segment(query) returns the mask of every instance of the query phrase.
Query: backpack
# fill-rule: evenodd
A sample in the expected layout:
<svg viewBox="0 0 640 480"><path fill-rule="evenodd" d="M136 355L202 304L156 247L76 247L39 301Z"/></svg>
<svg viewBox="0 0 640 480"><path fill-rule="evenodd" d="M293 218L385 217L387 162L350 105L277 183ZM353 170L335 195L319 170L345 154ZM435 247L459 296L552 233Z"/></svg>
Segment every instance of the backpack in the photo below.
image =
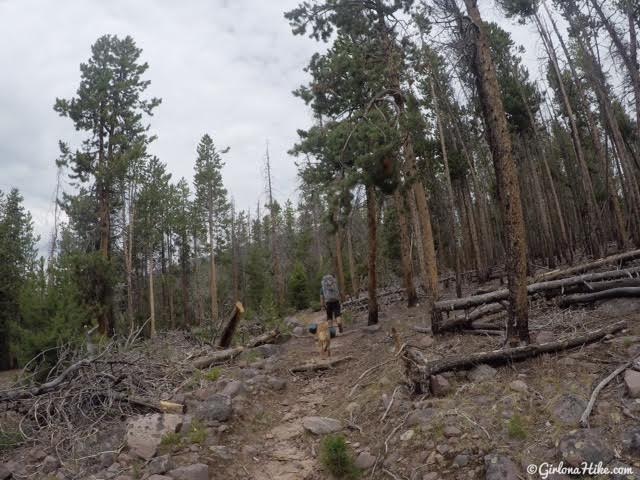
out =
<svg viewBox="0 0 640 480"><path fill-rule="evenodd" d="M339 289L335 277L327 275L322 278L321 284L322 286L322 291L325 301L339 301L340 299Z"/></svg>

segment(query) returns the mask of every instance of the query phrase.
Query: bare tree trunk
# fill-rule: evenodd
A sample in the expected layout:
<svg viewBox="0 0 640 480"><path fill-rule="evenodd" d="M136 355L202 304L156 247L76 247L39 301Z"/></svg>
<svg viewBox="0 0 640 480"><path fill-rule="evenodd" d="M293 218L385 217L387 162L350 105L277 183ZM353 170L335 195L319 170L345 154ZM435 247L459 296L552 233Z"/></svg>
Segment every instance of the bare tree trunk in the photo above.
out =
<svg viewBox="0 0 640 480"><path fill-rule="evenodd" d="M347 228L347 243L348 257L350 273L352 294L353 298L357 298L359 291L358 278L358 274L356 270L353 250L352 239L352 230L353 226L351 217L349 224Z"/></svg>
<svg viewBox="0 0 640 480"><path fill-rule="evenodd" d="M507 340L512 341L517 338L524 343L529 343L527 285L527 250L524 223L516 165L512 155L512 146L499 86L495 69L491 56L485 26L477 6L476 0L464 0L472 23L473 35L473 61L478 90L486 125L486 131L493 158L497 181L504 225L507 254L506 262L509 285L509 305L507 329Z"/></svg>
<svg viewBox="0 0 640 480"><path fill-rule="evenodd" d="M456 280L456 293L458 297L462 297L461 282L460 247L461 234L458 223L456 219L456 212L454 196L449 167L448 154L443 128L443 121L438 104L438 98L434 87L434 83L431 78L429 82L437 121L439 138L442 152L447 196L447 206L449 210L449 232L453 246Z"/></svg>
<svg viewBox="0 0 640 480"><path fill-rule="evenodd" d="M150 322L150 336L152 337L156 335L156 329L155 306L154 288L153 275L154 266L153 255L153 251L149 256L148 268L149 286L149 300Z"/></svg>
<svg viewBox="0 0 640 480"><path fill-rule="evenodd" d="M341 302L345 301L346 284L345 279L343 262L342 253L342 239L341 241L342 228L340 224L338 224L336 231L334 235L335 243L335 259L337 278L339 286Z"/></svg>
<svg viewBox="0 0 640 480"><path fill-rule="evenodd" d="M375 188L371 185L367 185L366 190L367 212L368 234L369 251L368 270L368 325L378 324L377 282L376 262L377 252L377 228L376 197Z"/></svg>
<svg viewBox="0 0 640 480"><path fill-rule="evenodd" d="M585 157L574 112L565 89L564 82L560 69L552 40L537 12L534 16L539 32L555 73L567 117L570 127L570 131L580 179L581 194L583 205L583 216L588 222L584 229L586 236L585 241L594 256L600 256L600 244L601 230L597 215L593 186Z"/></svg>
<svg viewBox="0 0 640 480"><path fill-rule="evenodd" d="M613 225L615 229L615 237L619 248L623 248L627 246L628 242L628 237L623 216L611 171L611 167L604 151L598 129L584 92L582 88L578 86L578 92L582 108L585 114L592 141L596 155L600 163L606 178L605 182L610 209L613 219ZM573 60L555 21L545 2L543 2L543 5L569 65L574 81L579 86L580 78L576 70Z"/></svg>
<svg viewBox="0 0 640 480"><path fill-rule="evenodd" d="M634 92L637 126L640 132L640 70L636 53L637 43L634 22L635 15L633 11L633 2L628 1L628 20L630 28L630 51L628 51L611 21L604 13L602 9L601 2L594 0L590 0L602 23L612 40L618 54L623 61L629 73L631 80L631 85Z"/></svg>
<svg viewBox="0 0 640 480"><path fill-rule="evenodd" d="M401 260L405 289L407 296L407 304L409 308L414 307L417 303L418 298L413 280L413 267L411 259L410 250L409 228L407 222L407 216L404 198L404 193L397 188L393 196L398 222L400 237L400 246Z"/></svg>

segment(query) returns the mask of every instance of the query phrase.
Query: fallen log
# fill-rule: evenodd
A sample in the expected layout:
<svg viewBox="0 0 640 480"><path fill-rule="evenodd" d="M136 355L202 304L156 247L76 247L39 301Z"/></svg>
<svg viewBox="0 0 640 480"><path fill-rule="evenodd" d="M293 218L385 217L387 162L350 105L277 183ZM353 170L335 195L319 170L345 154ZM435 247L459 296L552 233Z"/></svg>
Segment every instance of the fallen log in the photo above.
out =
<svg viewBox="0 0 640 480"><path fill-rule="evenodd" d="M633 287L640 287L640 277L634 277L632 278L626 278L613 280L592 282L586 282L567 288L564 292L565 295L581 293L589 293L612 289L614 288Z"/></svg>
<svg viewBox="0 0 640 480"><path fill-rule="evenodd" d="M126 402L132 405L143 407L162 413L168 413L183 414L185 410L185 405L167 401L158 401L129 395L119 392L112 391L107 393L110 398Z"/></svg>
<svg viewBox="0 0 640 480"><path fill-rule="evenodd" d="M275 341L280 337L280 333L278 329L275 329L253 338L248 341L245 345L246 348L254 348L261 345L269 343L273 343Z"/></svg>
<svg viewBox="0 0 640 480"><path fill-rule="evenodd" d="M527 286L527 291L529 295L537 293L556 289L561 290L567 287L577 285L585 282L630 277L634 275L640 273L640 267L602 272L601 272L555 280L531 284ZM436 302L433 310L438 312L459 310L491 303L499 302L508 299L508 289L501 289L489 293L457 299L447 300Z"/></svg>
<svg viewBox="0 0 640 480"><path fill-rule="evenodd" d="M615 288L599 291L592 293L569 295L562 298L557 303L559 307L565 307L578 304L590 303L599 300L613 298L617 298L640 297L640 287L626 287L622 288Z"/></svg>
<svg viewBox="0 0 640 480"><path fill-rule="evenodd" d="M626 325L626 321L619 321L608 326L579 335L561 340L539 344L533 344L510 348L473 353L468 355L451 356L428 362L424 358L419 348L408 346L404 348L402 356L405 366L405 373L408 379L412 384L416 393L429 392L430 376L449 371L462 370L467 369L479 364L499 365L511 362L520 361L547 353L552 353L573 348L594 342L623 329Z"/></svg>
<svg viewBox="0 0 640 480"><path fill-rule="evenodd" d="M332 368L342 363L352 360L354 358L351 356L347 356L334 359L326 360L322 360L318 362L314 362L294 367L290 371L294 373L304 372L319 371L327 370Z"/></svg>
<svg viewBox="0 0 640 480"><path fill-rule="evenodd" d="M493 303L481 307L474 310L468 314L450 319L447 320L440 324L438 329L438 333L457 330L470 327L472 323L482 317L501 312L505 308L499 303Z"/></svg>
<svg viewBox="0 0 640 480"><path fill-rule="evenodd" d="M237 301L224 329L217 345L222 348L226 348L230 347L236 328L240 321L245 310L241 302Z"/></svg>
<svg viewBox="0 0 640 480"><path fill-rule="evenodd" d="M627 262L640 258L640 249L630 251L618 254L599 259L594 261L568 268L555 270L536 276L534 281L537 282L553 280L567 276L571 276L593 270L605 265L617 264L617 263L621 265Z"/></svg>
<svg viewBox="0 0 640 480"><path fill-rule="evenodd" d="M245 348L241 346L233 348L217 351L210 355L197 359L193 362L193 366L200 369L207 368L216 365L224 363L234 358L244 351Z"/></svg>

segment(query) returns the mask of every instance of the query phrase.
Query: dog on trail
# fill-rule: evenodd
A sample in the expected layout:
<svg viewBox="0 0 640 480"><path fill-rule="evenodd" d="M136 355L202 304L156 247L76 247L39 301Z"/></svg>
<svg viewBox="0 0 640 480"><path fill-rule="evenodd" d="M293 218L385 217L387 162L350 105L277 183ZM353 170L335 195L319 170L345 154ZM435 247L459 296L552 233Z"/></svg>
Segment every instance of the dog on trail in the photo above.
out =
<svg viewBox="0 0 640 480"><path fill-rule="evenodd" d="M317 336L317 342L320 355L323 356L330 357L330 341L331 337L330 332L328 321L324 321L318 324L316 336Z"/></svg>

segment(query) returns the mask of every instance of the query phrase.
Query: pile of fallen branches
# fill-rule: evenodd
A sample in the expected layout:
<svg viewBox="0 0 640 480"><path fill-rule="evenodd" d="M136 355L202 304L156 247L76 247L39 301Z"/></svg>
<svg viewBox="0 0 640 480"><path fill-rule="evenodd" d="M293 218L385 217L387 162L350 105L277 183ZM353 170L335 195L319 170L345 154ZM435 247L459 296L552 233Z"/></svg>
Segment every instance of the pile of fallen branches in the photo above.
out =
<svg viewBox="0 0 640 480"><path fill-rule="evenodd" d="M160 411L180 411L182 406L169 401L179 385L192 376L193 367L185 359L195 357L194 346L181 332L172 332L157 336L151 341L113 340L99 352L91 356L65 347L60 347L57 364L46 373L37 375L45 380L36 381L36 375L25 376L9 389L0 391L0 413L13 412L21 418L18 428L22 438L27 442L45 441L56 450L59 458L78 458L86 454L78 438L89 438L96 432L104 428L107 423L139 412Z"/></svg>
<svg viewBox="0 0 640 480"><path fill-rule="evenodd" d="M640 254L640 249L567 269L551 272L540 277L545 280L529 284L527 290L530 297L538 296L546 300L555 299L555 305L562 307L590 303L598 300L625 297L640 297L640 266L590 273L584 273L612 263L620 264L637 259ZM481 318L501 316L508 305L508 290L504 288L473 296L436 302L433 309L432 329L434 333L473 328L473 323ZM463 311L462 315L450 314L457 311ZM566 276L580 271L581 275Z"/></svg>
<svg viewBox="0 0 640 480"><path fill-rule="evenodd" d="M280 334L276 329L249 340L244 346L221 350L196 342L188 332L175 331L162 333L149 340L137 340L139 332L126 339L114 339L97 352L78 351L66 346L58 348L56 365L45 370L37 367L39 359L30 362L31 372L27 371L11 388L0 390L0 416L9 414L20 419L17 428L25 443L39 444L54 448L59 459L82 459L93 454L88 440L107 428L110 423L116 423L122 428L122 419L138 413L157 412L181 413L184 406L171 400L186 383L202 381L198 369L226 362L245 349L259 346L279 338ZM78 438L86 439L79 443Z"/></svg>

